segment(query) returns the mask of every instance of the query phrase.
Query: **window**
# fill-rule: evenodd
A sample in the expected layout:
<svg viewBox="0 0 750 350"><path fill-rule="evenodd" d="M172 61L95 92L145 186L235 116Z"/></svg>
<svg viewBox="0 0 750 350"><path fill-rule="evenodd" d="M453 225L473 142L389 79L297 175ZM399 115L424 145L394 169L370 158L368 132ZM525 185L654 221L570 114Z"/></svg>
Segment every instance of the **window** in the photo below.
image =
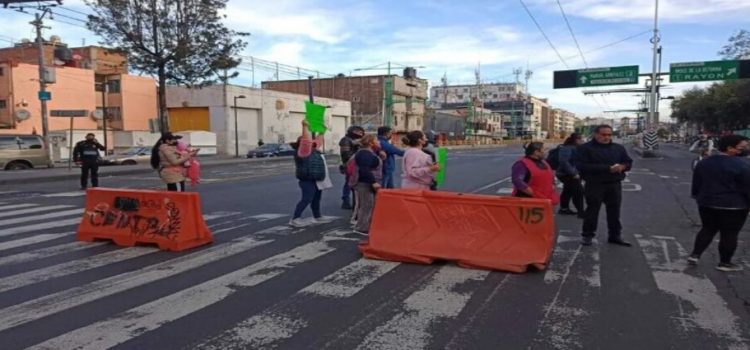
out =
<svg viewBox="0 0 750 350"><path fill-rule="evenodd" d="M6 100L0 100L0 109L5 109L7 108L7 104Z"/></svg>
<svg viewBox="0 0 750 350"><path fill-rule="evenodd" d="M40 138L36 136L2 136L0 139L0 150L19 150L38 149L42 149L42 143Z"/></svg>
<svg viewBox="0 0 750 350"><path fill-rule="evenodd" d="M121 92L121 84L120 80L110 80L108 81L107 82L108 88L108 92L112 94L116 94Z"/></svg>
<svg viewBox="0 0 750 350"><path fill-rule="evenodd" d="M0 67L0 76L4 76L4 67Z"/></svg>
<svg viewBox="0 0 750 350"><path fill-rule="evenodd" d="M492 94L493 98L498 98L498 94L493 94L493 96Z"/></svg>

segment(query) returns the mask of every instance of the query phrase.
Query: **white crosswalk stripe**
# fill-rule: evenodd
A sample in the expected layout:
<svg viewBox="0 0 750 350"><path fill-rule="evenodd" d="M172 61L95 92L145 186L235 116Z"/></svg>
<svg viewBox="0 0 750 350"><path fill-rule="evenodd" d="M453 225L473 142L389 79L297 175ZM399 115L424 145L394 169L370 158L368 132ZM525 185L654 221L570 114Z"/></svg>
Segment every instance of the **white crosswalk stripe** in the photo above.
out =
<svg viewBox="0 0 750 350"><path fill-rule="evenodd" d="M270 281L296 277L306 264L331 264L328 271L279 295L265 308L234 319L202 339L190 339L191 348L212 349L243 348L276 348L300 335L308 336L324 319L321 315L303 310L308 304L350 305L353 300L370 298L368 288L388 284L409 267L400 263L350 258L359 238L343 227L336 227L320 233L315 226L296 229L267 222L288 220L288 215L272 213L247 215L237 212L212 212L203 216L218 237L233 235L201 249L178 253L163 253L152 247L93 249L110 243L50 242L59 238L73 238L73 230L50 234L49 229L78 225L82 211L70 205L40 205L25 203L0 206L1 237L7 237L0 245L0 267L11 266L19 271L0 272L0 295L21 298L17 303L5 302L0 310L0 340L19 329L29 329L39 322L69 314L74 318L78 309L116 299L157 282L199 270L202 277L180 289L176 288L85 322L26 344L33 349L101 349L121 345L148 334L158 336L165 325L208 311L234 299L242 292L267 289ZM377 305L363 305L376 310L360 310L367 321L344 325L339 334L358 334L349 338L330 333L325 340L328 345L346 342L348 348L366 349L423 348L434 347L435 329L448 327L464 312L474 310L480 302L470 303L492 272L462 268L449 264L434 267L409 289L388 300L384 309ZM603 285L599 265L606 256L595 249L581 250L574 235L558 235L558 245L548 270L538 276L540 288L550 288L549 299L539 302L537 313L544 316L532 342L541 347L556 345L575 348L579 343L567 341L583 335L575 324L589 316L584 313L568 314L580 306L566 298L573 291L571 283L598 294ZM681 322L689 322L692 329L701 329L739 348L748 344L740 319L729 308L710 278L686 274L669 251L678 251L679 258L684 258L684 250L676 240L639 237L639 242L659 288L679 304L690 303L693 314L680 314ZM220 273L201 268L224 261L234 261L269 249L274 252ZM25 263L76 251L72 260L45 265L42 261L22 270ZM47 293L24 298L21 292L42 283L51 288ZM521 275L507 275L496 288L511 288ZM562 332L557 342L540 340L551 332ZM481 303L496 301L493 294L483 294ZM68 283L55 289L52 282L64 278ZM279 250L279 241L296 243ZM45 243L56 245L35 249L34 245ZM80 282L72 283L79 276L88 276ZM135 264L125 271L122 264ZM13 249L12 256L1 253ZM19 252L26 245L31 249Z"/></svg>
<svg viewBox="0 0 750 350"><path fill-rule="evenodd" d="M73 206L67 205L54 205L50 206L33 207L31 208L14 210L10 211L0 212L0 218L16 216L36 213L56 210L61 209L71 208Z"/></svg>
<svg viewBox="0 0 750 350"><path fill-rule="evenodd" d="M74 209L61 211L39 215L29 216L4 220L0 220L0 226L6 226L33 221L39 221L43 220L77 215L82 216L84 212L83 209L77 208L79 209Z"/></svg>

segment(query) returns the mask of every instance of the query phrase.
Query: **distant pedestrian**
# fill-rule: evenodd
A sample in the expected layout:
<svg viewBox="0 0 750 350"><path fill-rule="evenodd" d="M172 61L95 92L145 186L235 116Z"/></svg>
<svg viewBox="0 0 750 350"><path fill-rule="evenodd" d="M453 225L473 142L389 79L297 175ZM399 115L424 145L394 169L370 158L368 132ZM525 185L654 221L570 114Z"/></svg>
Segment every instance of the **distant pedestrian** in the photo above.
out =
<svg viewBox="0 0 750 350"><path fill-rule="evenodd" d="M403 157L404 155L404 151L393 145L390 142L392 135L392 130L389 126L384 126L377 129L380 150L382 150L386 155L383 166L383 173L381 185L384 188L390 189L395 188L394 183L394 173L396 169L396 156Z"/></svg>
<svg viewBox="0 0 750 350"><path fill-rule="evenodd" d="M167 187L168 191L184 192L186 176L185 165L189 160L197 154L197 150L192 150L182 154L178 148L178 140L183 137L166 131L157 142L152 149L151 162L152 167L157 170L160 177Z"/></svg>
<svg viewBox="0 0 750 350"><path fill-rule="evenodd" d="M340 169L341 173L345 175L344 185L342 191L342 202L341 209L351 210L354 209L351 199L352 190L348 184L349 180L346 167L349 160L357 151L359 147L358 140L364 136L365 131L361 126L352 125L347 130L347 134L339 141L341 161Z"/></svg>
<svg viewBox="0 0 750 350"><path fill-rule="evenodd" d="M688 262L693 265L697 264L702 254L712 242L716 234L720 232L719 252L720 262L716 268L721 271L729 272L742 270L741 266L733 263L732 258L737 247L739 233L746 221L750 207L750 166L739 157L747 157L749 147L748 138L738 135L728 135L721 138L718 142L719 154L711 156L698 163L693 174L692 195L698 204L702 227L696 237L692 254L688 257Z"/></svg>
<svg viewBox="0 0 750 350"><path fill-rule="evenodd" d="M573 158L573 162L585 182L584 193L587 206L582 231L582 245L591 245L597 230L599 213L603 203L606 207L608 230L608 242L613 244L630 247L630 243L623 240L621 236L622 230L620 219L622 196L622 187L621 183L626 177L626 172L631 169L633 161L623 146L612 142L613 128L607 124L595 127L593 139L577 148Z"/></svg>
<svg viewBox="0 0 750 350"><path fill-rule="evenodd" d="M355 232L362 234L368 234L375 202L375 194L381 187L380 181L383 179L383 160L376 154L375 149L379 147L378 139L372 135L365 135L360 141L360 150L354 155L354 159L356 166L356 172L352 176L356 177L356 182L354 185L357 201Z"/></svg>
<svg viewBox="0 0 750 350"><path fill-rule="evenodd" d="M307 224L300 218L305 210L309 205L313 213L313 223L327 223L331 220L321 215L321 210L320 206L322 197L322 190L329 188L331 186L326 163L324 156L319 147L324 144L324 139L322 134L313 140L307 120L302 120L302 135L292 146L296 151L294 156L295 162L295 172L301 192L301 198L296 207L292 219L289 224L295 227L303 227Z"/></svg>
<svg viewBox="0 0 750 350"><path fill-rule="evenodd" d="M425 134L421 131L410 131L402 140L404 144L408 146L403 157L402 189L418 189L429 190L435 178L435 174L440 170L440 166L436 164L432 157L423 151L424 146L428 143Z"/></svg>
<svg viewBox="0 0 750 350"><path fill-rule="evenodd" d="M558 159L558 167L556 171L556 176L563 184L563 188L560 205L559 214L564 215L578 215L579 218L585 218L583 187L580 174L574 165L572 161L576 150L583 142L581 135L577 133L572 133L564 142L557 153ZM569 207L571 200L577 211L572 211Z"/></svg>
<svg viewBox="0 0 750 350"><path fill-rule="evenodd" d="M553 205L557 205L561 199L555 189L554 180L554 171L545 159L544 143L540 142L531 142L524 146L525 156L514 163L512 167L512 171L513 195L517 197L530 198L547 199L551 201Z"/></svg>
<svg viewBox="0 0 750 350"><path fill-rule="evenodd" d="M99 187L98 172L100 157L99 151L104 151L107 149L97 141L93 133L88 133L85 138L86 139L77 143L73 151L73 156L75 163L81 166L80 186L82 190L86 190L88 186L88 179L90 174L91 184L92 187Z"/></svg>

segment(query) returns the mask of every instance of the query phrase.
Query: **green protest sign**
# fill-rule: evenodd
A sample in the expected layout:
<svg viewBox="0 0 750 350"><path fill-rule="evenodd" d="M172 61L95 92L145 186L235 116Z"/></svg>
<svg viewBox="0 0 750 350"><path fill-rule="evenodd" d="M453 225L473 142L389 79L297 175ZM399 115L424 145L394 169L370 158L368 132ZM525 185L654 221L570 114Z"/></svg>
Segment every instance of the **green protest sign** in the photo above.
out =
<svg viewBox="0 0 750 350"><path fill-rule="evenodd" d="M305 109L306 111L305 118L308 122L310 131L314 133L324 133L328 130L325 125L325 118L324 118L326 107L322 105L318 105L308 101L305 101Z"/></svg>
<svg viewBox="0 0 750 350"><path fill-rule="evenodd" d="M438 185L442 185L445 181L446 170L448 153L446 148L437 148L437 162L440 167L440 171L436 175L435 179Z"/></svg>

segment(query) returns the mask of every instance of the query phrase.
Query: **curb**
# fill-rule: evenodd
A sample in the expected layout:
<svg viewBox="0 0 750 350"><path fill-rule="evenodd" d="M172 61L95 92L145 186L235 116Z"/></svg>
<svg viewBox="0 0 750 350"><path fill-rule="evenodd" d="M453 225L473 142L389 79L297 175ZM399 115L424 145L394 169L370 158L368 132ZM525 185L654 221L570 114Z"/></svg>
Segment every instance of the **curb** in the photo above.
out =
<svg viewBox="0 0 750 350"><path fill-rule="evenodd" d="M33 175L33 170L14 172L15 177L0 178L0 186L11 185L18 185L21 183L33 183L33 184L54 182L64 180L76 180L80 178L80 173L79 168L73 168L70 172L51 174L46 174L36 177L27 175ZM201 169L209 169L224 166L251 163L265 163L269 162L276 163L286 161L292 161L292 157L272 157L270 158L255 158L249 159L245 158L233 159L222 159L201 163ZM124 175L153 174L155 177L155 170L150 167L134 166L105 166L107 167L100 167L99 177L104 177L114 175ZM327 155L325 160L330 161L339 159L339 155Z"/></svg>

